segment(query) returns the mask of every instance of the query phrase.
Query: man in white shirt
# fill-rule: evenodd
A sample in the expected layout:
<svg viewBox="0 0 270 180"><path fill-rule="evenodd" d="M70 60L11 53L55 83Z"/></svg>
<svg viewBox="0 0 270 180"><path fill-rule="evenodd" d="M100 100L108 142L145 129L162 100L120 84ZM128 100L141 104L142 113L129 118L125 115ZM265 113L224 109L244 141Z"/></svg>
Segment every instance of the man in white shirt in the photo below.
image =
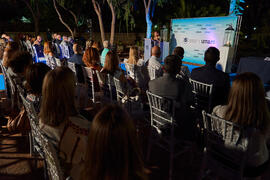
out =
<svg viewBox="0 0 270 180"><path fill-rule="evenodd" d="M147 63L146 61L150 80L152 80L161 76L162 76L163 72L162 69L162 65L161 65L159 60L161 53L160 48L158 46L154 46L151 51L152 56L151 57L148 61Z"/></svg>

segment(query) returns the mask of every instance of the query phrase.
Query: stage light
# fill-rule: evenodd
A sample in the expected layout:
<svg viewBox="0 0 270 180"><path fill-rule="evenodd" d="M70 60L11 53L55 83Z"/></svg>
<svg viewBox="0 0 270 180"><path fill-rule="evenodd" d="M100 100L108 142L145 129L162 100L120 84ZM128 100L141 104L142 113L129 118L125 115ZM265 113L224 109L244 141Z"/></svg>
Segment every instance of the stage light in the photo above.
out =
<svg viewBox="0 0 270 180"><path fill-rule="evenodd" d="M255 30L256 30L256 27L252 28Z"/></svg>

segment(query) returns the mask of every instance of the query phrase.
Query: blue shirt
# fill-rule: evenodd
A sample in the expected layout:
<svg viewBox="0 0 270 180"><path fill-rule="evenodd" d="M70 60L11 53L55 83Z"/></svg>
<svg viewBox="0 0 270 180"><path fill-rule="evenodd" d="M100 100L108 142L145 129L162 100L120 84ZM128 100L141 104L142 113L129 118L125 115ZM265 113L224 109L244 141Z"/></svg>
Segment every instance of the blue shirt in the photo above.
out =
<svg viewBox="0 0 270 180"><path fill-rule="evenodd" d="M105 62L105 58L107 54L109 51L109 49L108 48L104 48L101 55L101 65L104 66Z"/></svg>

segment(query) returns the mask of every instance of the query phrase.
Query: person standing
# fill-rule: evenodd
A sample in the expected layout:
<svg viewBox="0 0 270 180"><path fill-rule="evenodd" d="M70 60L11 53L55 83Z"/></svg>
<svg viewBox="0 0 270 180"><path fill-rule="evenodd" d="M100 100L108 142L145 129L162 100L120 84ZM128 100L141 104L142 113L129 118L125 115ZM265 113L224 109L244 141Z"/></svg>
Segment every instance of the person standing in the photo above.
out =
<svg viewBox="0 0 270 180"><path fill-rule="evenodd" d="M36 40L33 45L33 47L35 54L35 62L39 62L43 60L45 60L44 54L43 51L43 45L41 44L42 42L42 38L39 34L36 38Z"/></svg>

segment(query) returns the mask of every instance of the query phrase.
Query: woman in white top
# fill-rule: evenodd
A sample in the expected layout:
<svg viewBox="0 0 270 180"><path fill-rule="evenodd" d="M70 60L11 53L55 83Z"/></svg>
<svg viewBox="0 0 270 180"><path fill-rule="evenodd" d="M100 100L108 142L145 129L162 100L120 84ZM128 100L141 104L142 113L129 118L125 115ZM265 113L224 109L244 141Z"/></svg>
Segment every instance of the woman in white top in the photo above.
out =
<svg viewBox="0 0 270 180"><path fill-rule="evenodd" d="M262 168L267 163L269 158L268 151L266 144L267 140L269 136L269 128L270 114L268 110L265 98L265 94L264 89L262 82L258 76L253 73L244 73L237 76L233 83L228 100L228 104L224 106L216 106L213 110L213 114L220 117L233 122L243 127L252 128L256 130L249 141L247 163L245 167L249 169L248 176L256 176L260 175Z"/></svg>
<svg viewBox="0 0 270 180"><path fill-rule="evenodd" d="M44 50L43 50L46 61L46 64L52 69L53 69L57 66L55 57L52 50L52 43L47 41L45 42L44 43Z"/></svg>

